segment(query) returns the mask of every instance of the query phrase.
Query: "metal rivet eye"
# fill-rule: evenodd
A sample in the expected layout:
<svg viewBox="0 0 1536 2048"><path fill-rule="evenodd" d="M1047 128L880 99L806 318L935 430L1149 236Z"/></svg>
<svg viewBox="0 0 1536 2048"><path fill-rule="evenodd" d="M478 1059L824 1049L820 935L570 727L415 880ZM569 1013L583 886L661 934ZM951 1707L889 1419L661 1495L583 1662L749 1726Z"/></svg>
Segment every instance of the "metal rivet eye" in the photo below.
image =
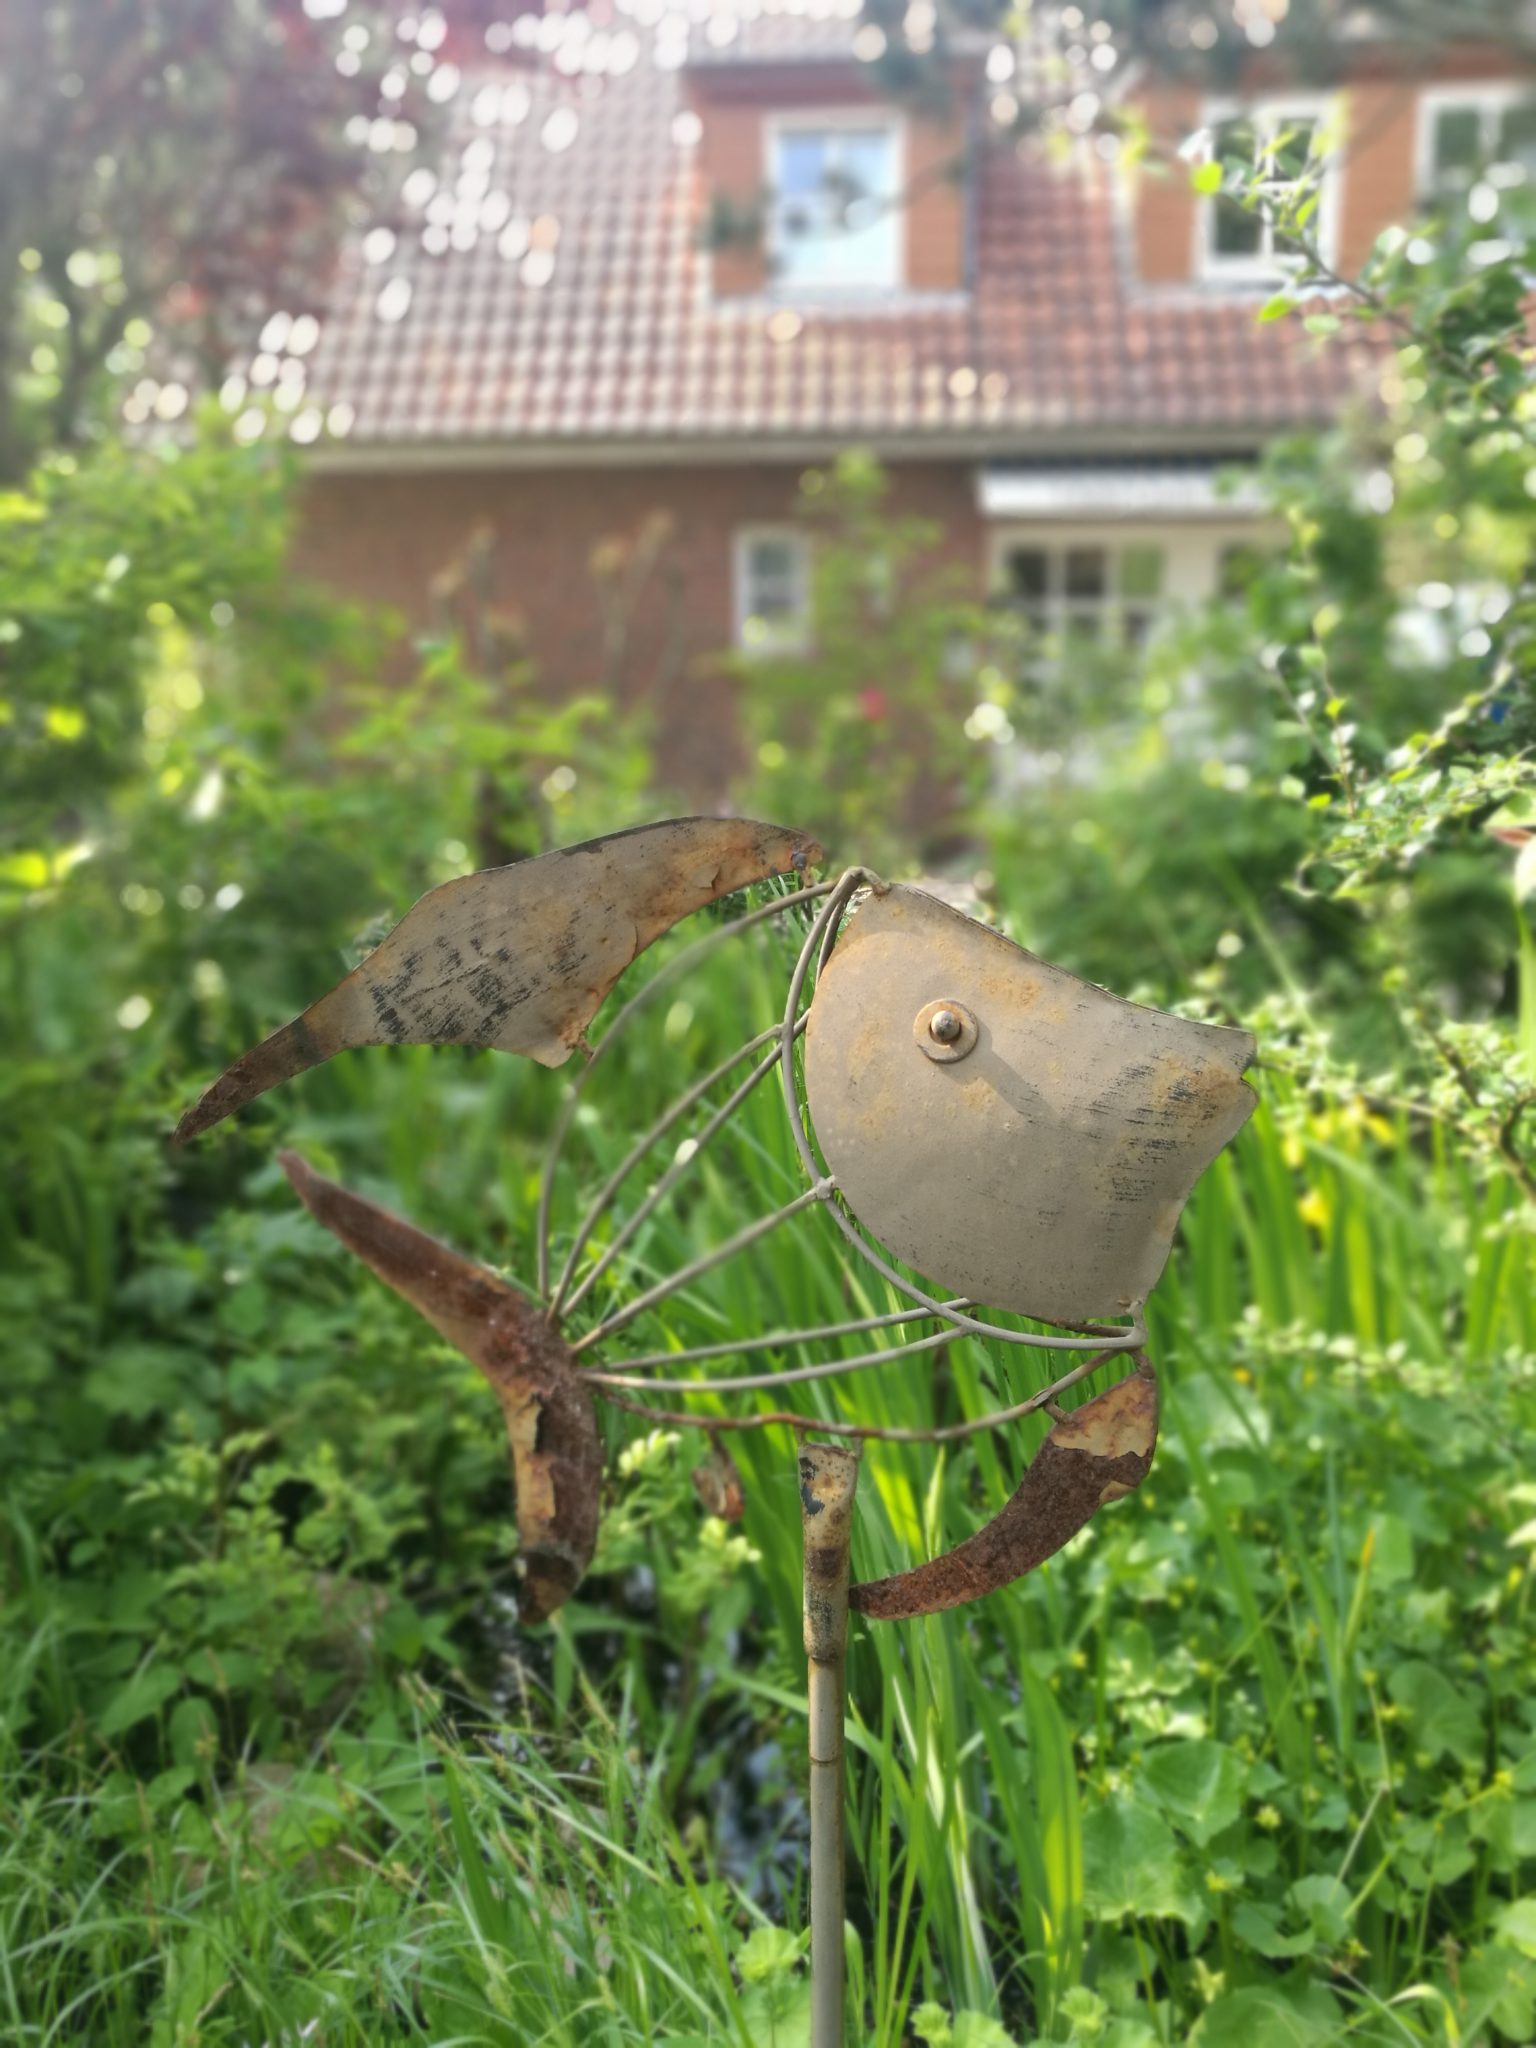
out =
<svg viewBox="0 0 1536 2048"><path fill-rule="evenodd" d="M963 1058L974 1049L978 1038L978 1024L966 1007L952 999L940 998L925 1004L914 1019L913 1035L918 1048L932 1061L943 1064L952 1063Z"/></svg>

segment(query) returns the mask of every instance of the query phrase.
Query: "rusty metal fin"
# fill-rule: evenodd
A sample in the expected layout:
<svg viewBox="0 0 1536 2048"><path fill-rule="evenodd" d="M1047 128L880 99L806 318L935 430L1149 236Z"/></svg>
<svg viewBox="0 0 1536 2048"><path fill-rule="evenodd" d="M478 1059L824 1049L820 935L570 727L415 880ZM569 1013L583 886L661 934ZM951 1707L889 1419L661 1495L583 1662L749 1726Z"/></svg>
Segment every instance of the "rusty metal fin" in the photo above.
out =
<svg viewBox="0 0 1536 2048"><path fill-rule="evenodd" d="M1138 1488L1149 1470L1157 1436L1158 1404L1155 1372L1146 1360L1133 1373L1055 1423L1007 1504L989 1524L956 1548L912 1570L850 1588L851 1607L871 1619L903 1619L945 1610L1004 1587L1048 1559L1087 1524L1100 1506Z"/></svg>
<svg viewBox="0 0 1536 2048"><path fill-rule="evenodd" d="M564 1063L609 990L638 954L683 917L751 883L818 864L822 853L808 834L740 819L685 818L649 825L449 881L420 898L376 949L334 989L232 1064L180 1119L173 1141L184 1143L280 1083L349 1048L378 1044L459 1044L524 1054L549 1067Z"/></svg>
<svg viewBox="0 0 1536 2048"><path fill-rule="evenodd" d="M602 1456L591 1395L575 1370L568 1349L534 1303L496 1275L381 1207L319 1174L294 1152L278 1155L288 1179L309 1211L482 1372L501 1400L511 1449L523 1585L519 1597L520 1618L531 1623L547 1619L575 1590L594 1552L599 1521Z"/></svg>

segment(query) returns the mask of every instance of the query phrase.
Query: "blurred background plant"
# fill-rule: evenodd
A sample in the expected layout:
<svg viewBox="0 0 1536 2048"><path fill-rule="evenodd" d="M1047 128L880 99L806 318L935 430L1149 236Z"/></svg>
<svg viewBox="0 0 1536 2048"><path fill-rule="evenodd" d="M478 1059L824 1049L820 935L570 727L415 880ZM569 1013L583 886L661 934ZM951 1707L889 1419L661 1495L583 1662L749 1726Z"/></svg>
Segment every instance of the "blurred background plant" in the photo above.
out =
<svg viewBox="0 0 1536 2048"><path fill-rule="evenodd" d="M129 446L99 416L40 454L0 504L0 1020L0 1302L6 1333L0 1581L0 2014L18 2041L796 2042L804 2039L797 1559L788 1443L745 1443L740 1527L694 1504L694 1443L614 1427L605 1546L582 1597L543 1635L515 1630L509 1485L495 1408L468 1371L297 1215L271 1159L277 1136L514 1274L528 1274L538 1152L563 1082L495 1056L382 1050L337 1061L182 1158L163 1136L199 1080L298 1008L426 886L479 865L659 815L644 714L620 715L608 690L554 708L477 589L474 551L443 567L438 620L423 642L304 592L290 568L292 478L217 426ZM1523 2042L1536 2034L1536 1730L1529 1674L1536 1327L1528 1109L1536 1083L1536 971L1519 898L1529 886L1533 478L1518 193L1496 193L1504 248L1488 258L1485 208L1383 243L1359 299L1317 301L1307 272L1269 308L1332 346L1357 313L1394 333L1385 407L1271 458L1274 547L1135 664L1052 685L1013 624L957 602L930 533L887 517L875 468L855 458L806 485L838 538L821 553L816 658L786 648L742 692L751 763L741 800L898 872L943 860L1022 941L1117 988L1251 1023L1264 1043L1261 1111L1198 1192L1154 1317L1168 1422L1153 1481L1034 1580L975 1609L854 1642L853 1985L869 2042L897 2044ZM582 1110L560 1229L674 1087L776 1014L793 939L770 928L681 985ZM982 1441L961 1457L914 1447L871 1454L854 1564L863 1576L969 1533L1012 1482L1024 1445ZM796 1171L779 1110L763 1097L613 1269L616 1289L720 1242ZM698 1340L885 1309L812 1233L690 1288L667 1325ZM975 1413L1014 1392L1018 1361L959 1345L929 1370L858 1386L860 1412L896 1424Z"/></svg>

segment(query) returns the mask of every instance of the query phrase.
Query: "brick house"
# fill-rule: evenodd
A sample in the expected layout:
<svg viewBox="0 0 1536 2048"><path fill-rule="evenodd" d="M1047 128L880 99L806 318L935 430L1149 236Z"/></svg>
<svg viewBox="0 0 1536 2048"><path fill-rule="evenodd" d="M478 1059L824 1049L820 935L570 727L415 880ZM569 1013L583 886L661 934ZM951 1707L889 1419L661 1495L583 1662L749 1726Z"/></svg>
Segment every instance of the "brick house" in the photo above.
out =
<svg viewBox="0 0 1536 2048"><path fill-rule="evenodd" d="M1254 508L1217 492L1216 473L1288 428L1328 420L1371 376L1370 343L1323 346L1289 322L1255 323L1283 268L1263 221L1196 195L1176 158L1126 170L1090 130L1095 105L1112 91L1141 104L1154 137L1173 144L1238 119L1252 137L1315 132L1330 149L1317 223L1325 252L1347 274L1382 229L1491 153L1532 156L1524 96L1497 53L1438 53L1432 83L1408 76L1367 40L1351 52L1346 89L1296 94L1257 58L1243 100L1140 76L1117 82L1113 48L1069 6L1027 48L983 46L954 65L947 102L929 113L876 92L871 67L886 38L849 0L726 1L666 14L662 0L614 0L605 12L520 14L455 48L439 16L401 23L402 64L427 45L453 123L441 163L408 176L396 228L375 227L346 252L326 320L274 318L226 402L273 390L306 460L303 566L340 591L428 616L434 579L475 537L497 610L516 615L545 689L649 688L662 709L664 768L703 799L719 794L732 762L732 666L720 658L795 633L805 601L811 541L796 511L801 474L851 444L874 450L891 472L893 508L939 522L944 555L1050 624L1136 639L1170 606L1208 593ZM645 537L654 560L625 600L622 662L591 564ZM1016 140L1019 108L1046 107L1060 146ZM903 30L921 51L933 10L915 0Z"/></svg>

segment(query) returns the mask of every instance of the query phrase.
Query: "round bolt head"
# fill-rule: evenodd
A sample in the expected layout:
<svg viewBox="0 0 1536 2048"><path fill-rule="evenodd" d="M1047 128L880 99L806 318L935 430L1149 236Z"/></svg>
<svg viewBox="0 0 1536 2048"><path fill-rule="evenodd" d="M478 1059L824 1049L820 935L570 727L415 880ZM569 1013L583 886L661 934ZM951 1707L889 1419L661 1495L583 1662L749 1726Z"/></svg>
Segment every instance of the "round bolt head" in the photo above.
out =
<svg viewBox="0 0 1536 2048"><path fill-rule="evenodd" d="M935 1063L952 1063L963 1058L974 1049L978 1038L978 1026L972 1013L963 1005L952 999L940 998L925 1004L914 1019L913 1036L920 1050Z"/></svg>

